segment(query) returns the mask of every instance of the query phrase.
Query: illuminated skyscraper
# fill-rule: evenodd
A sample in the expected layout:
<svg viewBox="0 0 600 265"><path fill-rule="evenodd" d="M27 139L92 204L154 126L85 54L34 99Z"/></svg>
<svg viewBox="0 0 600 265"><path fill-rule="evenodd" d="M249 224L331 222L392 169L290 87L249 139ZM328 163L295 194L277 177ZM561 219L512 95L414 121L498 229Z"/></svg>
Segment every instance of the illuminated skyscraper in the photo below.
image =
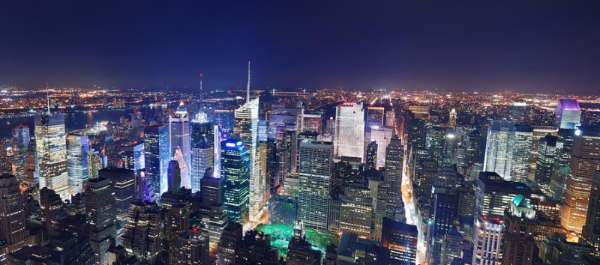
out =
<svg viewBox="0 0 600 265"><path fill-rule="evenodd" d="M453 129L456 127L457 113L455 109L453 108L452 108L449 114L448 128L449 127Z"/></svg>
<svg viewBox="0 0 600 265"><path fill-rule="evenodd" d="M363 107L363 103L344 103L337 106L336 111L334 146L334 154L336 159L339 159L343 157L351 157L358 158L364 163L365 147L365 108Z"/></svg>
<svg viewBox="0 0 600 265"><path fill-rule="evenodd" d="M496 172L506 180L511 180L511 169L513 161L513 154L515 146L515 127L513 122L501 120L493 120L488 130L485 157L483 167L483 171L492 172Z"/></svg>
<svg viewBox="0 0 600 265"><path fill-rule="evenodd" d="M8 253L16 251L25 245L25 240L28 235L26 227L26 214L24 210L25 202L24 198L19 189L19 183L14 175L4 174L0 176L0 242L4 243L0 248L0 257Z"/></svg>
<svg viewBox="0 0 600 265"><path fill-rule="evenodd" d="M249 221L249 207L250 187L249 183L250 175L250 160L248 152L244 144L241 140L234 139L230 139L221 143L221 175L225 180L225 209L230 219L243 225Z"/></svg>
<svg viewBox="0 0 600 265"><path fill-rule="evenodd" d="M586 222L582 232L583 241L593 247L593 256L600 256L600 171L596 171L596 173L593 178L587 216Z"/></svg>
<svg viewBox="0 0 600 265"><path fill-rule="evenodd" d="M536 235L536 222L535 217L536 213L528 201L522 196L522 195L518 195L511 200L508 208L505 212L504 219L504 223L505 231L502 264L507 265L519 264L522 265L529 265L533 264L535 244L534 236Z"/></svg>
<svg viewBox="0 0 600 265"><path fill-rule="evenodd" d="M331 143L325 142L300 142L299 165L299 175L298 220L302 222L306 227L321 230L327 230L328 218L328 209L329 193L333 168L333 147Z"/></svg>
<svg viewBox="0 0 600 265"><path fill-rule="evenodd" d="M26 179L27 172L26 165L27 156L27 152L29 148L30 140L30 135L29 128L22 125L13 129L13 136L12 140L13 144L12 148L13 154L15 176L20 182Z"/></svg>
<svg viewBox="0 0 600 265"><path fill-rule="evenodd" d="M115 209L118 228L121 228L126 221L129 208L134 199L135 189L135 171L121 168L106 168L99 171L99 179L109 179L111 186L111 193L113 208Z"/></svg>
<svg viewBox="0 0 600 265"><path fill-rule="evenodd" d="M187 110L182 101L173 116L169 116L169 125L170 147L171 156L175 157L176 149L179 148L181 152L182 158L186 168L189 169L191 164L191 152L190 129L189 118ZM191 190L191 181L189 171L182 170L182 181L181 185ZM180 162L180 168L185 167Z"/></svg>
<svg viewBox="0 0 600 265"><path fill-rule="evenodd" d="M67 143L68 147L67 154L68 160L69 192L71 196L84 191L83 183L87 181L88 177L87 157L90 150L87 135L67 135Z"/></svg>
<svg viewBox="0 0 600 265"><path fill-rule="evenodd" d="M64 117L61 113L49 114L39 114L35 116L35 131L37 158L37 170L39 173L39 189L46 187L53 190L60 195L62 199L69 199L68 179L67 164L67 150Z"/></svg>
<svg viewBox="0 0 600 265"><path fill-rule="evenodd" d="M262 210L260 206L264 204L264 197L261 192L265 190L265 187L261 187L260 175L258 161L258 155L257 151L258 147L258 133L259 111L259 97L248 101L235 110L235 116L234 137L236 137L242 141L249 156L249 188L250 192L249 205L249 213L250 220L257 220Z"/></svg>
<svg viewBox="0 0 600 265"><path fill-rule="evenodd" d="M132 253L140 261L150 264L154 264L160 254L162 247L162 241L163 223L161 219L161 214L160 209L156 203L144 202L135 202L130 205L127 219L123 233L120 237L120 243L124 246L128 253Z"/></svg>
<svg viewBox="0 0 600 265"><path fill-rule="evenodd" d="M388 145L391 141L394 133L393 129L388 127L370 127L370 141L375 141L377 144L377 158L375 168L378 169L385 166L386 160L386 150Z"/></svg>
<svg viewBox="0 0 600 265"><path fill-rule="evenodd" d="M106 252L110 246L110 239L116 239L116 228L115 224L116 218L116 211L115 198L110 180L106 178L101 177L96 179L89 179L85 191L85 205L87 217L86 219L89 226L89 241L91 246L94 251L96 258L96 264L100 265L104 264Z"/></svg>
<svg viewBox="0 0 600 265"><path fill-rule="evenodd" d="M565 191L565 199L564 204L561 210L561 224L565 229L577 233L581 233L587 217L588 211L588 205L590 197L593 177L597 170L600 163L600 152L598 151L600 144L600 127L580 127L575 133L571 158L570 168Z"/></svg>
<svg viewBox="0 0 600 265"><path fill-rule="evenodd" d="M390 250L390 260L394 262L393 264L406 264L408 265L417 264L417 254L418 232L417 227L413 225L409 225L404 223L385 218L383 221L382 246Z"/></svg>
<svg viewBox="0 0 600 265"><path fill-rule="evenodd" d="M150 126L145 128L144 135L144 153L146 174L155 192L155 198L160 198L162 194L168 190L167 171L168 165L171 156L170 153L169 126L165 125L157 125L155 126Z"/></svg>
<svg viewBox="0 0 600 265"><path fill-rule="evenodd" d="M214 159L214 143L213 124L207 120L205 112L201 112L196 115L196 118L191 121L191 145L192 150L191 175L192 192L196 192L201 190L201 180L207 169L213 167Z"/></svg>
<svg viewBox="0 0 600 265"><path fill-rule="evenodd" d="M556 112L556 118L557 126L561 129L576 129L581 123L581 110L578 101L575 99L559 99Z"/></svg>
<svg viewBox="0 0 600 265"><path fill-rule="evenodd" d="M552 169L554 162L556 154L557 137L549 134L540 140L538 146L538 150L536 160L536 164L535 181L544 187L548 187L550 183L550 178L552 173Z"/></svg>
<svg viewBox="0 0 600 265"><path fill-rule="evenodd" d="M379 107L369 106L367 109L366 126L367 130L368 130L373 127L383 127L384 125L385 108L383 107Z"/></svg>
<svg viewBox="0 0 600 265"><path fill-rule="evenodd" d="M519 125L515 126L514 139L514 146L513 150L510 175L513 181L520 182L525 182L528 177L530 168L529 164L531 158L532 146L533 128L530 126L526 126Z"/></svg>

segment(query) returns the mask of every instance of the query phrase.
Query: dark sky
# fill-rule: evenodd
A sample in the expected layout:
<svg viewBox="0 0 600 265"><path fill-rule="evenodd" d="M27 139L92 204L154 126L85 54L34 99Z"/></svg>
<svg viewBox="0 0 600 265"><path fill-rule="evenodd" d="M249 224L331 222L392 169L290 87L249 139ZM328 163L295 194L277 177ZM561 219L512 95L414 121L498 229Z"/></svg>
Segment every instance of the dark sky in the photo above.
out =
<svg viewBox="0 0 600 265"><path fill-rule="evenodd" d="M203 72L207 89L245 87L246 60L253 61L253 87L342 87L352 89L397 88L413 89L486 90L545 91L559 89L589 94L600 90L600 1L490 1L290 1L131 1L22 1L0 2L0 84L35 87L46 82L56 86L89 85L154 88L196 86L199 72Z"/></svg>

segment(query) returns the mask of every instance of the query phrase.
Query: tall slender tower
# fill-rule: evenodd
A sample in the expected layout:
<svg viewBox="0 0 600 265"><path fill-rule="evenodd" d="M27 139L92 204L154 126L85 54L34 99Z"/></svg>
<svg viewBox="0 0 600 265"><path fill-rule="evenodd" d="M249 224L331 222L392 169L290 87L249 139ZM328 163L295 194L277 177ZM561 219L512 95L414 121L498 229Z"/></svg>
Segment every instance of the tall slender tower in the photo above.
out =
<svg viewBox="0 0 600 265"><path fill-rule="evenodd" d="M175 151L179 148L182 154L184 164L180 163L180 168L190 168L191 162L191 148L190 133L189 114L182 101L174 115L169 117L170 145L171 155L175 157ZM188 189L191 189L191 181L189 171L182 170L182 177L181 185Z"/></svg>
<svg viewBox="0 0 600 265"><path fill-rule="evenodd" d="M247 84L247 88L246 103L249 103L250 101L250 90L251 72L251 61L248 61L248 71Z"/></svg>
<svg viewBox="0 0 600 265"><path fill-rule="evenodd" d="M64 116L59 113L51 114L48 106L48 113L44 114L39 114L35 116L35 130L37 157L37 170L39 173L39 185L40 189L46 187L53 190L60 195L62 199L69 199L67 164L67 152Z"/></svg>

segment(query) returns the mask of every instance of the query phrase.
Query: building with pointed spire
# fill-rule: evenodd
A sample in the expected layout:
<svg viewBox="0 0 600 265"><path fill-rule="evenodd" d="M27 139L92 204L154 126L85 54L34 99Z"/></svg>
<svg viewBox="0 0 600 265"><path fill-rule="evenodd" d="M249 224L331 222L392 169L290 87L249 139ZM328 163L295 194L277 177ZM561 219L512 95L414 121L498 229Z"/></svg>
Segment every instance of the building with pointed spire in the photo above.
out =
<svg viewBox="0 0 600 265"><path fill-rule="evenodd" d="M185 165L185 167L189 169L191 162L191 147L190 132L189 115L185 105L181 102L175 113L169 117L169 124L170 146L171 154L174 158L179 147L182 157L181 159ZM182 169L182 185L188 189L191 189L191 181L189 171L183 169L184 165L180 162L180 166Z"/></svg>
<svg viewBox="0 0 600 265"><path fill-rule="evenodd" d="M67 151L65 127L64 116L60 113L51 114L48 107L48 113L35 115L35 132L37 160L37 170L39 173L39 189L46 187L53 190L60 195L63 200L70 198L69 193L69 187L67 167Z"/></svg>

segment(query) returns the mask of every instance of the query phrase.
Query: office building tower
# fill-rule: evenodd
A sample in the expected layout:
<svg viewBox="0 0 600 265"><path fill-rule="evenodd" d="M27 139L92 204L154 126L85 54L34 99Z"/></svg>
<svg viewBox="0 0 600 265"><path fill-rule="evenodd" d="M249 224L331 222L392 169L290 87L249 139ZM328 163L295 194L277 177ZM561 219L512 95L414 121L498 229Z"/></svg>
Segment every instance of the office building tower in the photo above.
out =
<svg viewBox="0 0 600 265"><path fill-rule="evenodd" d="M509 208L505 211L504 220L504 226L505 228L502 264L507 265L529 265L533 264L535 244L534 238L536 231L536 219L535 221L536 212L525 198L521 195L518 195L512 199Z"/></svg>
<svg viewBox="0 0 600 265"><path fill-rule="evenodd" d="M8 138L0 138L0 174L7 173L13 173L13 160L12 143L12 139Z"/></svg>
<svg viewBox="0 0 600 265"><path fill-rule="evenodd" d="M177 264L177 261L179 253L178 241L181 234L189 230L190 228L190 205L186 204L173 204L175 205L170 205L168 209L167 209L165 226L164 231L164 236L165 236L167 245L166 246L168 257L169 264Z"/></svg>
<svg viewBox="0 0 600 265"><path fill-rule="evenodd" d="M230 222L223 231L218 247L216 265L226 265L235 264L236 256L236 249L242 240L243 232L243 226L238 223L234 222Z"/></svg>
<svg viewBox="0 0 600 265"><path fill-rule="evenodd" d="M535 181L543 187L549 187L552 171L552 169L556 155L557 137L549 134L540 140L538 146L536 159L535 176Z"/></svg>
<svg viewBox="0 0 600 265"><path fill-rule="evenodd" d="M169 126L165 125L157 125L146 127L144 131L144 148L145 168L147 176L155 192L155 196L158 200L163 193L167 191L168 187L167 172L168 165L171 156L170 151Z"/></svg>
<svg viewBox="0 0 600 265"><path fill-rule="evenodd" d="M188 175L189 177L189 171L190 169L188 165L185 160L185 158L180 148L176 148L172 159L178 162L178 164L181 176L180 188L184 188L189 189L191 188L185 186L185 176Z"/></svg>
<svg viewBox="0 0 600 265"><path fill-rule="evenodd" d="M249 221L250 179L251 175L250 155L247 148L241 140L232 139L221 142L221 175L225 180L225 208L228 215L231 220L244 224Z"/></svg>
<svg viewBox="0 0 600 265"><path fill-rule="evenodd" d="M556 111L556 122L559 129L575 129L581 125L581 110L578 101L575 99L571 99L567 98L565 99L559 99Z"/></svg>
<svg viewBox="0 0 600 265"><path fill-rule="evenodd" d="M39 191L40 197L40 206L42 210L42 220L45 226L45 231L46 239L57 235L56 231L58 230L66 215L65 209L65 205L63 201L60 196L53 191L47 188L43 188Z"/></svg>
<svg viewBox="0 0 600 265"><path fill-rule="evenodd" d="M132 143L122 147L122 156L123 168L132 170L136 172L140 170L145 169L144 144L142 143Z"/></svg>
<svg viewBox="0 0 600 265"><path fill-rule="evenodd" d="M64 199L69 199L67 163L67 151L64 117L61 113L49 114L39 114L35 116L35 132L37 160L37 171L39 175L39 188L47 187L53 190Z"/></svg>
<svg viewBox="0 0 600 265"><path fill-rule="evenodd" d="M249 167L249 211L248 213L250 220L258 220L262 211L261 205L264 205L264 197L263 195L266 188L261 186L260 175L258 161L258 133L259 111L259 97L251 100L248 99L247 102L235 110L235 124L233 132L235 137L242 141L243 144L248 155Z"/></svg>
<svg viewBox="0 0 600 265"><path fill-rule="evenodd" d="M377 152L378 146L376 142L372 141L366 145L365 154L365 159L366 169L369 170L373 170L376 168L377 156Z"/></svg>
<svg viewBox="0 0 600 265"><path fill-rule="evenodd" d="M591 190L589 201L587 217L586 222L583 228L582 235L583 241L593 247L592 254L597 257L600 257L600 171L596 171L592 181Z"/></svg>
<svg viewBox="0 0 600 265"><path fill-rule="evenodd" d="M441 260L442 245L445 237L448 232L453 226L457 211L457 201L455 197L451 195L440 193L436 193L434 196L433 223L430 245L429 249L433 260L433 264L440 264Z"/></svg>
<svg viewBox="0 0 600 265"><path fill-rule="evenodd" d="M365 138L365 109L362 103L344 103L337 106L336 111L334 147L334 154L336 159L340 159L343 157L351 157L360 159L361 162L364 162Z"/></svg>
<svg viewBox="0 0 600 265"><path fill-rule="evenodd" d="M539 252L538 256L543 264L559 264L572 265L585 264L583 260L585 256L591 253L592 249L590 246L584 243L580 243L568 242L565 234L559 233L553 233L542 241L539 247Z"/></svg>
<svg viewBox="0 0 600 265"><path fill-rule="evenodd" d="M473 244L474 244L471 264L478 265L501 264L503 254L502 250L503 245L504 227L500 217L496 216L479 216L475 221L475 231Z"/></svg>
<svg viewBox="0 0 600 265"><path fill-rule="evenodd" d="M191 164L191 151L190 128L188 112L182 101L173 116L169 116L169 127L170 149L170 153L172 157L175 157L177 148L181 151L182 160L185 164L185 168L189 168ZM182 181L181 185L189 190L191 187L191 181L189 173L189 170L183 170L184 166L180 162L180 166L182 169Z"/></svg>
<svg viewBox="0 0 600 265"><path fill-rule="evenodd" d="M19 189L19 183L15 176L8 174L2 174L0 177L0 240L3 244L0 247L0 256L16 251L25 245L25 241L28 235L28 232L26 228L26 214L24 208L25 203L24 198Z"/></svg>
<svg viewBox="0 0 600 265"><path fill-rule="evenodd" d="M532 126L520 125L515 126L514 139L514 144L512 157L513 161L511 163L510 175L513 181L520 182L524 182L528 179L529 175L530 166L529 165L531 156L532 148L532 144L533 130Z"/></svg>
<svg viewBox="0 0 600 265"><path fill-rule="evenodd" d="M459 231L453 226L446 234L444 237L441 249L440 262L439 264L447 265L452 263L454 259L460 259L462 250L468 248L468 244Z"/></svg>
<svg viewBox="0 0 600 265"><path fill-rule="evenodd" d="M163 229L160 209L156 203L138 201L131 204L128 214L127 220L124 228L124 232L120 236L120 243L128 252L132 254L141 262L145 262L149 264L155 264L162 249L162 229Z"/></svg>
<svg viewBox="0 0 600 265"><path fill-rule="evenodd" d="M323 132L323 121L322 114L318 113L304 113L303 116L303 132L316 132L320 134Z"/></svg>
<svg viewBox="0 0 600 265"><path fill-rule="evenodd" d="M385 122L385 109L384 107L380 107L369 106L367 107L366 122L366 129L369 130L374 127L383 127Z"/></svg>
<svg viewBox="0 0 600 265"><path fill-rule="evenodd" d="M580 127L580 129L576 130L572 149L569 174L564 195L564 204L561 210L561 225L568 230L577 233L581 233L587 217L588 207L591 191L591 183L600 163L600 153L598 149L600 145L600 127Z"/></svg>
<svg viewBox="0 0 600 265"><path fill-rule="evenodd" d="M488 130L484 162L483 167L483 171L492 172L496 172L506 180L512 180L511 173L515 143L515 127L513 121L497 120L493 120Z"/></svg>
<svg viewBox="0 0 600 265"><path fill-rule="evenodd" d="M386 153L387 147L390 143L394 134L393 128L388 127L371 127L370 136L370 141L375 141L377 144L377 158L375 166L376 170L377 169L384 167L386 163Z"/></svg>
<svg viewBox="0 0 600 265"><path fill-rule="evenodd" d="M552 171L550 183L549 196L554 200L560 202L564 202L564 192L570 169L571 155L575 133L575 129L559 129L556 148L556 154L552 168Z"/></svg>
<svg viewBox="0 0 600 265"><path fill-rule="evenodd" d="M456 128L457 113L455 109L453 108L452 108L449 114L448 125L448 127L453 129Z"/></svg>
<svg viewBox="0 0 600 265"><path fill-rule="evenodd" d="M74 134L67 136L67 144L68 148L67 150L68 166L67 164L69 180L68 178L70 196L83 192L84 188L83 184L88 180L88 174L87 157L90 150L87 135L78 135Z"/></svg>
<svg viewBox="0 0 600 265"><path fill-rule="evenodd" d="M88 154L87 159L88 179L94 179L99 177L99 170L105 167L104 164L104 159L105 157L99 152L92 149L91 149L89 153Z"/></svg>
<svg viewBox="0 0 600 265"><path fill-rule="evenodd" d="M390 250L390 259L393 263L391 264L417 264L417 254L418 232L417 227L413 225L410 225L385 218L383 221L382 246Z"/></svg>
<svg viewBox="0 0 600 265"><path fill-rule="evenodd" d="M170 264L201 265L210 265L209 248L209 238L207 234L198 230L188 230L180 235L177 242L177 250L176 263L172 263Z"/></svg>
<svg viewBox="0 0 600 265"><path fill-rule="evenodd" d="M27 246L15 252L8 255L6 260L8 264L55 264L59 265L76 264L97 264L96 257L90 244L86 238L82 236L73 234L64 233L51 239L48 244L41 246L42 245Z"/></svg>
<svg viewBox="0 0 600 265"><path fill-rule="evenodd" d="M167 175L168 183L168 192L173 194L177 194L181 186L181 172L178 161L176 160L171 160L168 165L168 171Z"/></svg>
<svg viewBox="0 0 600 265"><path fill-rule="evenodd" d="M300 142L299 165L299 175L298 220L302 222L305 227L321 230L327 230L329 192L331 183L331 178L333 170L333 144L325 142Z"/></svg>
<svg viewBox="0 0 600 265"><path fill-rule="evenodd" d="M371 192L367 187L359 185L353 185L345 188L344 194L340 197L341 203L339 224L339 228L342 232L355 234L362 238L371 238L373 234L372 228L373 220L373 200Z"/></svg>
<svg viewBox="0 0 600 265"><path fill-rule="evenodd" d="M135 172L132 170L120 168L106 168L99 171L99 179L107 179L111 182L113 202L117 220L117 228L120 229L126 221L128 212L130 205L133 201L135 192Z"/></svg>
<svg viewBox="0 0 600 265"><path fill-rule="evenodd" d="M398 221L403 220L404 216L403 205L401 195L401 187L403 167L404 147L401 143L401 141L395 134L386 149L386 157L384 178L383 182L380 182L377 188L377 194L375 198L376 202L375 206L374 237L377 240L381 238L382 226L383 219L387 218Z"/></svg>
<svg viewBox="0 0 600 265"><path fill-rule="evenodd" d="M466 147L465 162L467 168L466 172L469 180L474 180L482 169L484 160L486 139L481 135L480 131L476 130L468 134L467 135L465 142Z"/></svg>
<svg viewBox="0 0 600 265"><path fill-rule="evenodd" d="M28 171L26 167L27 157L27 153L29 148L30 142L31 137L30 136L29 127L21 125L17 127L12 130L12 146L14 170L14 174L18 181L23 181L31 177L27 177Z"/></svg>
<svg viewBox="0 0 600 265"><path fill-rule="evenodd" d="M109 179L100 176L98 179L89 179L86 186L85 193L85 204L87 219L87 224L89 228L88 236L91 247L95 254L96 260L96 264L100 265L105 264L105 254L110 245L110 241L116 239L116 210L115 197L113 194L113 187Z"/></svg>
<svg viewBox="0 0 600 265"><path fill-rule="evenodd" d="M135 172L135 181L134 185L135 189L134 200L139 201L156 202L155 192L148 177L143 169Z"/></svg>
<svg viewBox="0 0 600 265"><path fill-rule="evenodd" d="M297 222L294 228L294 235L291 240L288 246L287 264L292 265L317 265L321 264L321 252L312 248L312 245L306 241L306 237L304 233L304 227L302 222Z"/></svg>
<svg viewBox="0 0 600 265"><path fill-rule="evenodd" d="M209 122L205 113L200 111L191 122L191 145L192 155L191 170L192 192L196 192L201 190L201 179L205 174L207 169L213 168L214 160L214 143L213 124Z"/></svg>
<svg viewBox="0 0 600 265"><path fill-rule="evenodd" d="M426 121L422 119L409 119L406 123L405 128L406 133L407 131L407 137L406 142L409 146L411 148L415 150L425 150L426 148L427 130L426 125Z"/></svg>
<svg viewBox="0 0 600 265"><path fill-rule="evenodd" d="M201 208L203 213L202 222L208 232L209 240L209 251L211 260L215 260L220 239L223 231L229 222L229 219L225 211L224 198L224 194L225 182L223 178L215 177L209 170L202 179L201 182L201 191L202 201Z"/></svg>

